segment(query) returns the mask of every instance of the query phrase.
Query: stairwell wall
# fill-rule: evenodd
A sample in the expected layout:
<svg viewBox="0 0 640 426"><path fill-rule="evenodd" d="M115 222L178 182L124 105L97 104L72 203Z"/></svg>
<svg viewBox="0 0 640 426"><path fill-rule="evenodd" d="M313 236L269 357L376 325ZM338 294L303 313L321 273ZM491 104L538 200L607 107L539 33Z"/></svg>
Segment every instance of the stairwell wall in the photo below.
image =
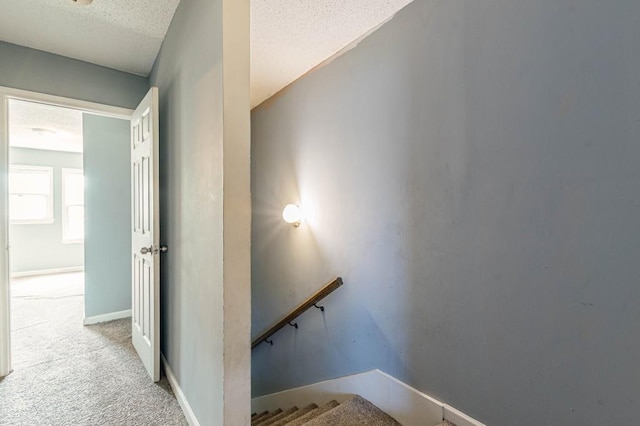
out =
<svg viewBox="0 0 640 426"><path fill-rule="evenodd" d="M254 337L337 274L346 284L326 299L324 314L312 308L298 319L299 329L287 327L273 337L274 345L262 344L252 352L253 394L257 396L377 367L488 424L634 424L640 373L636 367L640 351L636 328L640 295L637 284L640 273L640 191L640 119L640 26L640 2L625 0L612 6L596 0L572 1L489 0L480 2L416 0L349 52L300 80L252 111L252 180L253 202L252 265L253 333ZM285 204L299 201L308 217L299 229L283 223L280 214Z"/></svg>

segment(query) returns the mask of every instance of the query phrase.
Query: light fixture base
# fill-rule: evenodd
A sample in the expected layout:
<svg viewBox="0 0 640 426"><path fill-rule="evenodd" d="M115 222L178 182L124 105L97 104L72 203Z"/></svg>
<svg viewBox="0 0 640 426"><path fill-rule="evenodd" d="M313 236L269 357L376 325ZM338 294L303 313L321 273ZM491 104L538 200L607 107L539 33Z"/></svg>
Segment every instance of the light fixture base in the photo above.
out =
<svg viewBox="0 0 640 426"><path fill-rule="evenodd" d="M283 210L282 215L284 221L292 225L297 228L301 225L302 219L303 217L301 207L295 204L287 204Z"/></svg>

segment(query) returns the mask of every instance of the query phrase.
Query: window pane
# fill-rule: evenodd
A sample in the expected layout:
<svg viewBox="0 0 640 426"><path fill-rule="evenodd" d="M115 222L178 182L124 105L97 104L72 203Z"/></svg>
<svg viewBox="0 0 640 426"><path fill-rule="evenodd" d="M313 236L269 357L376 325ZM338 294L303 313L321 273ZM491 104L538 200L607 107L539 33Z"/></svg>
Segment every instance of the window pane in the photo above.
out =
<svg viewBox="0 0 640 426"><path fill-rule="evenodd" d="M80 205L84 204L84 190L83 175L80 173L71 173L67 172L64 176L65 176L64 188L65 188L65 203L68 205Z"/></svg>
<svg viewBox="0 0 640 426"><path fill-rule="evenodd" d="M14 221L35 220L41 220L49 218L48 197L43 195L16 195L12 194L10 197L10 220Z"/></svg>
<svg viewBox="0 0 640 426"><path fill-rule="evenodd" d="M9 183L9 187L10 193L33 194L48 194L50 190L50 175L48 171L44 170L13 170L10 172Z"/></svg>
<svg viewBox="0 0 640 426"><path fill-rule="evenodd" d="M65 238L72 240L79 240L84 238L84 206L69 206L67 211L68 215L68 226L66 232Z"/></svg>

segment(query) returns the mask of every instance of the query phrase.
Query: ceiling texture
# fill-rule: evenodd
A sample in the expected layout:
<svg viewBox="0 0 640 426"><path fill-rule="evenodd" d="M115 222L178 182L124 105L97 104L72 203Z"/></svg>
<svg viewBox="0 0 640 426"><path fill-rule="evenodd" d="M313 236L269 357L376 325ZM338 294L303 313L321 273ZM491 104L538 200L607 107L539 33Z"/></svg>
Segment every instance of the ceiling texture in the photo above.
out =
<svg viewBox="0 0 640 426"><path fill-rule="evenodd" d="M17 100L9 100L9 143L11 147L16 147L73 152L83 152L83 111L49 105Z"/></svg>
<svg viewBox="0 0 640 426"><path fill-rule="evenodd" d="M180 0L96 0L89 5L84 6L76 4L71 0L0 0L0 40L15 44L29 47L139 75L148 76L178 4Z"/></svg>
<svg viewBox="0 0 640 426"><path fill-rule="evenodd" d="M143 76L148 76L180 0L94 0L90 5L80 6L69 0L0 0L0 40L45 51ZM323 62L341 52L386 21L412 0L251 0L251 107L257 105Z"/></svg>
<svg viewBox="0 0 640 426"><path fill-rule="evenodd" d="M413 0L251 0L251 103L252 107L257 105L328 59L342 52L355 42L389 19Z"/></svg>

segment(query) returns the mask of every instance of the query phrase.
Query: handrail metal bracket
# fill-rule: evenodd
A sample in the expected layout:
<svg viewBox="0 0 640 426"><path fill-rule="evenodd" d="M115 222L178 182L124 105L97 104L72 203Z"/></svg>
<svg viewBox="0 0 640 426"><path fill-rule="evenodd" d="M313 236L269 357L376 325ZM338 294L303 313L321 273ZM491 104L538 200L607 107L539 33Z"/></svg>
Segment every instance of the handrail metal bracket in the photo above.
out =
<svg viewBox="0 0 640 426"><path fill-rule="evenodd" d="M306 311L312 306L324 312L326 307L322 306L319 306L318 303L338 288L343 285L343 281L341 277L337 277L326 285L320 290L314 294L266 331L253 340L251 345L252 349L259 345L260 343L265 342L273 345L272 341L268 339L279 330L287 325L289 325L298 329L298 324L293 322L296 318Z"/></svg>

